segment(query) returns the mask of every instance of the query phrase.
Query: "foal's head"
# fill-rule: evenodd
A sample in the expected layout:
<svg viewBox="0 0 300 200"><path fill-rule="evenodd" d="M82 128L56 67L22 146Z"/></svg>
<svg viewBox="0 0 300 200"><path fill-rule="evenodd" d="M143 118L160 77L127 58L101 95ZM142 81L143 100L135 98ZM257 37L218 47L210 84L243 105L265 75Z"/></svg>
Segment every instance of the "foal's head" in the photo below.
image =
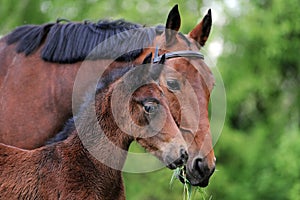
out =
<svg viewBox="0 0 300 200"><path fill-rule="evenodd" d="M120 130L131 138L131 140L135 140L148 151L157 157L167 166L172 169L183 165L188 160L187 147L186 143L181 133L172 116L169 108L167 100L162 89L159 85L159 78L164 66L165 58L163 57L159 63L150 65L152 54L149 54L145 59L142 66L136 66L124 75L122 77L113 88L113 91L111 95L111 103L113 119Z"/></svg>

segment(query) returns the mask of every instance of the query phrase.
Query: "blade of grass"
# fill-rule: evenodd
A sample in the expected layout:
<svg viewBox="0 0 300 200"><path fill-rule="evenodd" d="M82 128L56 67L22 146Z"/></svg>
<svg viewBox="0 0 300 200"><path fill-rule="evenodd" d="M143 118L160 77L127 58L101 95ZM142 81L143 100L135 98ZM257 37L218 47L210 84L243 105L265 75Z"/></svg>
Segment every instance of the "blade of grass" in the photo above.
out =
<svg viewBox="0 0 300 200"><path fill-rule="evenodd" d="M192 198L196 196L196 192L199 192L201 195L203 200L205 200L208 196L206 192L202 188L198 187L197 188L192 186L189 181L188 181L186 177L186 173L184 169L184 167L178 167L180 168L176 168L173 173L169 184L171 189L173 184L175 180L175 179L179 179L180 176L184 181L183 186L183 200L192 200ZM212 196L210 196L208 200L212 200ZM182 175L181 173L182 171Z"/></svg>

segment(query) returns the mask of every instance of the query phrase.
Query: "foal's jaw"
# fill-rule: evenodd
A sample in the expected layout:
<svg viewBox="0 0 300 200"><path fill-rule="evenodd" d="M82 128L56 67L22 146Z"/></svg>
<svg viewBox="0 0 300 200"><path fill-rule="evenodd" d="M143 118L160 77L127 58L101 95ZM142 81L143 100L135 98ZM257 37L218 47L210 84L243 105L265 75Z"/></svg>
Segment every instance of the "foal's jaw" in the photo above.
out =
<svg viewBox="0 0 300 200"><path fill-rule="evenodd" d="M163 162L165 166L172 170L185 165L187 162L188 158L187 147L184 141L184 144L181 139L175 138L168 142L163 142L161 141L157 143L153 146L153 142L152 144L148 143L147 139L143 138L136 138L137 142L139 143L145 148L152 154L158 158ZM177 133L181 135L182 134Z"/></svg>

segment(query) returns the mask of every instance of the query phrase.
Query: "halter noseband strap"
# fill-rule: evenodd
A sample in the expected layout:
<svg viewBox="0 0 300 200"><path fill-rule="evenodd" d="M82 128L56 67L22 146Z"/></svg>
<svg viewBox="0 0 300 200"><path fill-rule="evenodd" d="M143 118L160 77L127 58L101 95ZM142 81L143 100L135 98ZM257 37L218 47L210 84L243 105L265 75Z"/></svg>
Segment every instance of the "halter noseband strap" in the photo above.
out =
<svg viewBox="0 0 300 200"><path fill-rule="evenodd" d="M187 50L184 51L178 51L165 53L165 58L168 59L173 58L180 57L195 58L204 59L204 55L199 52ZM154 56L153 61L153 63L155 63L159 62L162 56L163 55L159 56L158 55L158 48L156 47Z"/></svg>

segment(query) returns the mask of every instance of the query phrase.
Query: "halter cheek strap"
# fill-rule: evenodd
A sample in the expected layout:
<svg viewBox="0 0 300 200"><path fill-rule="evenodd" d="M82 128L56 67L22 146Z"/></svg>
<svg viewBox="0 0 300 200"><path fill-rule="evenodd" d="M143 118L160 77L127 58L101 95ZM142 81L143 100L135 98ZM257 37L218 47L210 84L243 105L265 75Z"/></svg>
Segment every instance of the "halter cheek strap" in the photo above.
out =
<svg viewBox="0 0 300 200"><path fill-rule="evenodd" d="M199 52L187 50L184 51L178 51L165 53L165 58L167 59L179 57L194 58L204 59L204 55ZM159 56L158 55L158 47L156 47L154 56L153 61L153 63L155 63L159 62L162 56L163 55Z"/></svg>

